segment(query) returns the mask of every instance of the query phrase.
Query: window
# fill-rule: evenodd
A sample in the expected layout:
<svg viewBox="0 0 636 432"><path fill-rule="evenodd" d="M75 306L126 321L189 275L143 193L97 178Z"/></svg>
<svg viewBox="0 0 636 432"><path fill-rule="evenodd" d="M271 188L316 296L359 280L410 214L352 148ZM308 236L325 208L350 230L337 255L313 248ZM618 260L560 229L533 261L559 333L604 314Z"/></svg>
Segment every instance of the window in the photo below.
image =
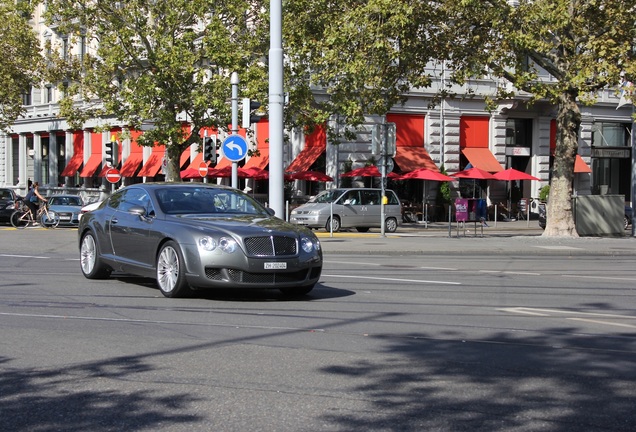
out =
<svg viewBox="0 0 636 432"><path fill-rule="evenodd" d="M601 147L601 146L614 147L631 146L629 141L630 139L630 132L631 124L619 123L599 122L594 124L593 129L592 142L592 146Z"/></svg>
<svg viewBox="0 0 636 432"><path fill-rule="evenodd" d="M506 124L506 135L505 142L507 147L531 147L532 139L532 119L507 119Z"/></svg>

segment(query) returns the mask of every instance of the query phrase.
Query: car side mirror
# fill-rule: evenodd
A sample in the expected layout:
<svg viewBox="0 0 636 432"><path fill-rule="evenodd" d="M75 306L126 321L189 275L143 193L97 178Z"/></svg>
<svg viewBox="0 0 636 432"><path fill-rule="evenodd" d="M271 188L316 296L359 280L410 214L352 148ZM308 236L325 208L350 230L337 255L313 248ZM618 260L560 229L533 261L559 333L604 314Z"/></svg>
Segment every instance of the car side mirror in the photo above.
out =
<svg viewBox="0 0 636 432"><path fill-rule="evenodd" d="M137 215L141 217L145 216L146 214L146 210L144 207L136 205L132 206L128 209L128 211L129 213Z"/></svg>
<svg viewBox="0 0 636 432"><path fill-rule="evenodd" d="M266 208L267 213L271 216L275 216L275 210L271 208L267 207Z"/></svg>

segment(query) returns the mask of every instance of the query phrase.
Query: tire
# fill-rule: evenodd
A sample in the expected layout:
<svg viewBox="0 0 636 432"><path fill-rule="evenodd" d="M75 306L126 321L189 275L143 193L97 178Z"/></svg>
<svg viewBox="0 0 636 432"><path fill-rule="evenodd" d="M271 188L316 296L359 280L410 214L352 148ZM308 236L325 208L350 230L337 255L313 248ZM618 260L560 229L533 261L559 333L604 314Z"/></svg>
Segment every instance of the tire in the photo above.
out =
<svg viewBox="0 0 636 432"><path fill-rule="evenodd" d="M308 285L310 286L306 286L287 288L280 288L280 290L284 295L292 297L302 296L306 295L313 290L314 286L315 285Z"/></svg>
<svg viewBox="0 0 636 432"><path fill-rule="evenodd" d="M630 222L630 220L625 214L624 219L624 228L625 230L628 229Z"/></svg>
<svg viewBox="0 0 636 432"><path fill-rule="evenodd" d="M20 210L15 210L10 217L10 221L13 227L19 229L23 229L27 227L30 221L26 213Z"/></svg>
<svg viewBox="0 0 636 432"><path fill-rule="evenodd" d="M359 232L364 233L369 231L369 227L356 227L356 230Z"/></svg>
<svg viewBox="0 0 636 432"><path fill-rule="evenodd" d="M56 228L59 224L60 220L59 215L55 214L57 213L52 212L46 213L46 212L42 214L41 221L42 225L47 228ZM53 214L56 216L50 217L49 218L49 214Z"/></svg>
<svg viewBox="0 0 636 432"><path fill-rule="evenodd" d="M333 218L333 226L331 226L331 218L328 219L326 224L325 227L326 231L329 232L332 230L334 232L339 232L341 228L341 221L339 217L340 216L334 215Z"/></svg>
<svg viewBox="0 0 636 432"><path fill-rule="evenodd" d="M396 232L398 225L397 220L394 218L387 218L385 221L385 230L390 233L392 233Z"/></svg>
<svg viewBox="0 0 636 432"><path fill-rule="evenodd" d="M163 246L157 256L156 269L156 278L158 287L164 296L170 298L186 297L192 292L187 283L185 276L185 269L183 256L177 244L172 241L168 241Z"/></svg>
<svg viewBox="0 0 636 432"><path fill-rule="evenodd" d="M99 255L99 249L93 233L87 232L82 238L80 245L80 265L83 275L88 279L104 279L110 276L111 269L103 263Z"/></svg>

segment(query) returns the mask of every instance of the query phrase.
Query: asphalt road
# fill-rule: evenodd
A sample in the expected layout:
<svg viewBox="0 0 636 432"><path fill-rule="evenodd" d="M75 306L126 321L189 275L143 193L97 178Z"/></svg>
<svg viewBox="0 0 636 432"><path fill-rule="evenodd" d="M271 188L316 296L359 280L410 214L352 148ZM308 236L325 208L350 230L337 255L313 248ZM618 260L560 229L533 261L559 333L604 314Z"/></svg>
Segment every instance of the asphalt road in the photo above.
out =
<svg viewBox="0 0 636 432"><path fill-rule="evenodd" d="M633 239L580 239L569 242L506 234L475 238L428 237L414 233L401 237L344 235L324 238L325 264L320 284L304 299L289 300L275 292L208 292L192 299L164 299L151 280L119 275L105 281L86 281L79 270L75 230L18 230L0 228L0 329L0 429L15 431L448 431L636 431L636 302ZM384 252L370 250L369 246L384 247Z"/></svg>

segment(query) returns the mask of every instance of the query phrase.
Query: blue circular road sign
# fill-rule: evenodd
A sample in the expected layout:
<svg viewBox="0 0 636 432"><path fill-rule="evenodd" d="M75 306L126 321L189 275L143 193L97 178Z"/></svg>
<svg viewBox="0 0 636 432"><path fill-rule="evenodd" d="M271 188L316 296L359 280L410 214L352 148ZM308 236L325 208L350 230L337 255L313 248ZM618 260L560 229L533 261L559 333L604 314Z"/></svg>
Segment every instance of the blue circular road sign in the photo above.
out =
<svg viewBox="0 0 636 432"><path fill-rule="evenodd" d="M238 135L231 135L224 139L221 148L224 156L233 162L237 162L243 159L247 156L248 146L246 140L242 136Z"/></svg>

